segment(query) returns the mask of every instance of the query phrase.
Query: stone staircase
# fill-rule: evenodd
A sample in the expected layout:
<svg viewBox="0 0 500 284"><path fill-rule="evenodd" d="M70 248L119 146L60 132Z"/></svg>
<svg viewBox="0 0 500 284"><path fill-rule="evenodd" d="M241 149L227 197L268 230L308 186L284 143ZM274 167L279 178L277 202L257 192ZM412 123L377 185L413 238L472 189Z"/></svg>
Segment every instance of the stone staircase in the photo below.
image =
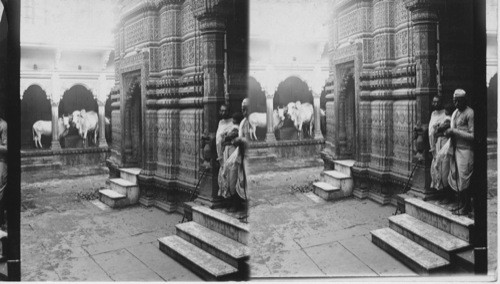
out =
<svg viewBox="0 0 500 284"><path fill-rule="evenodd" d="M249 231L249 226L230 216L203 206L192 206L192 221L176 225L176 235L169 236L158 239L160 250L184 265L204 279L212 281L239 280L246 280L249 274L248 261L250 253L248 245Z"/></svg>
<svg viewBox="0 0 500 284"><path fill-rule="evenodd" d="M338 160L334 162L334 169L332 170L324 171L321 173L322 181L313 183L314 188L313 192L325 200L329 201L351 196L353 192L353 180L351 174L351 168L355 162L354 160Z"/></svg>
<svg viewBox="0 0 500 284"><path fill-rule="evenodd" d="M119 208L138 203L139 197L139 187L137 181L137 177L142 169L139 168L119 168L120 174L120 178L109 179L110 188L101 190L99 192L100 197L100 201L104 203L113 208Z"/></svg>
<svg viewBox="0 0 500 284"><path fill-rule="evenodd" d="M405 214L396 215L389 217L389 227L375 230L371 232L372 242L392 255L419 274L433 274L446 273L459 269L470 271L465 262L463 253L471 249L470 238L474 223L472 219L462 216L455 216L448 210L416 198L406 198L405 203Z"/></svg>

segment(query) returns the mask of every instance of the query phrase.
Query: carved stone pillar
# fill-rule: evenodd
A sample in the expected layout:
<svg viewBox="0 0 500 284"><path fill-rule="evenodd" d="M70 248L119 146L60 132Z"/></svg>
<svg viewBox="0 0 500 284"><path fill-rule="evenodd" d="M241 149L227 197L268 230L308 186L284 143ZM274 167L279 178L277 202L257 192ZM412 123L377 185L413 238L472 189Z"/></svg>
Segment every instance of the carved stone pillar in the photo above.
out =
<svg viewBox="0 0 500 284"><path fill-rule="evenodd" d="M58 121L59 117L58 116L58 110L59 102L51 101L52 124L52 136L51 149L54 150L61 150L61 146L59 141L59 137L60 133L59 132Z"/></svg>
<svg viewBox="0 0 500 284"><path fill-rule="evenodd" d="M314 139L319 140L323 139L323 136L321 130L321 115L320 102L320 98L321 94L319 93L313 93L314 117Z"/></svg>
<svg viewBox="0 0 500 284"><path fill-rule="evenodd" d="M416 126L427 130L431 112L431 103L432 97L438 93L436 76L437 72L436 68L437 54L437 34L438 12L438 6L442 0L405 0L405 6L411 13L411 19L413 26L413 43L415 47L414 54L416 66ZM423 150L423 155L420 164L415 173L413 181L412 192L421 196L425 196L429 194L430 178L430 168L431 158L428 152L428 145Z"/></svg>
<svg viewBox="0 0 500 284"><path fill-rule="evenodd" d="M276 138L274 132L274 126L275 128L273 117L273 102L274 94L266 92L266 114L267 126L266 141L269 142L275 142Z"/></svg>
<svg viewBox="0 0 500 284"><path fill-rule="evenodd" d="M105 120L105 103L99 100L98 101L98 105L99 125L99 141L98 143L100 148L107 148L108 146L105 135L105 129L106 125Z"/></svg>
<svg viewBox="0 0 500 284"><path fill-rule="evenodd" d="M204 61L202 65L204 74L204 96L203 100L204 106L204 123L203 128L204 138L210 145L215 139L215 135L218 125L217 117L218 111L218 106L225 102L224 91L224 71L225 63L224 48L226 21L220 14L210 13L205 13L198 18L200 26L201 35L203 39L202 46L202 53L204 53ZM216 154L213 152L208 162L210 166L205 177L205 181L200 183L200 192L198 201L211 207L217 206L218 200L218 185L217 181L218 175L218 168L216 165Z"/></svg>

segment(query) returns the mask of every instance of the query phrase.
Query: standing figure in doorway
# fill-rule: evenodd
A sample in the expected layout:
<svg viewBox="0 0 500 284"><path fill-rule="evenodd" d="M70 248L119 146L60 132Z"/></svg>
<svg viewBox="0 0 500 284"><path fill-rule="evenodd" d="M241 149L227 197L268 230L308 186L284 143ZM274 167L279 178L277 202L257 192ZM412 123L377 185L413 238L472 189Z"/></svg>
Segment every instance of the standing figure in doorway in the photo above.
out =
<svg viewBox="0 0 500 284"><path fill-rule="evenodd" d="M0 226L4 227L5 223L5 201L4 197L7 184L7 126L7 122L0 117Z"/></svg>
<svg viewBox="0 0 500 284"><path fill-rule="evenodd" d="M474 112L471 108L467 106L466 93L463 89L456 89L453 96L453 101L456 108L451 118L451 125L450 129L446 130L445 135L451 138L451 146L453 150L453 154L450 160L450 173L448 179L449 186L458 193L459 201L459 206L452 212L457 215L467 215L471 209L471 196L469 186L473 170L473 150L474 128Z"/></svg>
<svg viewBox="0 0 500 284"><path fill-rule="evenodd" d="M430 151L433 157L430 170L431 178L431 183L430 187L442 193L447 197L450 189L448 187L449 163L448 155L441 156L440 153L450 138L444 136L443 125L449 125L450 119L450 114L447 115L442 103L442 98L436 95L433 99L432 106L434 110L431 115L429 126L429 139ZM449 145L445 148L449 149Z"/></svg>

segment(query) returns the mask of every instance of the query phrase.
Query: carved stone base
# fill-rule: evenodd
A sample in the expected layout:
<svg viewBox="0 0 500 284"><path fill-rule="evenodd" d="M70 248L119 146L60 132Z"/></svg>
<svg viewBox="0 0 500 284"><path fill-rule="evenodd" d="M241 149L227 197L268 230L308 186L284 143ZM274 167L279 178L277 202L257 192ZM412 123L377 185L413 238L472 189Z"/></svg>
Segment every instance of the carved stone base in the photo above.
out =
<svg viewBox="0 0 500 284"><path fill-rule="evenodd" d="M155 207L156 207L165 211L169 213L171 213L175 212L177 207L175 204L176 203L160 201L155 201Z"/></svg>
<svg viewBox="0 0 500 284"><path fill-rule="evenodd" d="M143 196L145 197L140 197L139 199L139 203L144 206L146 207L150 207L154 205L155 203L155 202L152 198L148 197Z"/></svg>
<svg viewBox="0 0 500 284"><path fill-rule="evenodd" d="M224 207L225 203L223 199L214 199L210 200L200 196L193 201L196 203L205 206L212 209Z"/></svg>
<svg viewBox="0 0 500 284"><path fill-rule="evenodd" d="M58 151L62 149L59 141L55 140L57 141L52 141L51 144L51 150L54 151Z"/></svg>
<svg viewBox="0 0 500 284"><path fill-rule="evenodd" d="M368 197L369 195L369 191L365 189L354 189L353 192L353 196L354 196L359 199L364 199Z"/></svg>
<svg viewBox="0 0 500 284"><path fill-rule="evenodd" d="M380 204L385 205L389 204L391 201L391 195L378 192L369 192L368 198Z"/></svg>

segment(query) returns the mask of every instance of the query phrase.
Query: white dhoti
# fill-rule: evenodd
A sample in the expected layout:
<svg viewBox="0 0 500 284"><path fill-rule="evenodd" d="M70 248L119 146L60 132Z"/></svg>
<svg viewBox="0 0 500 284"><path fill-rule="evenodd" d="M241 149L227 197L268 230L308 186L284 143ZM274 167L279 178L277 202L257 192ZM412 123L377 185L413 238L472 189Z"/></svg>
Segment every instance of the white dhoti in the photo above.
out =
<svg viewBox="0 0 500 284"><path fill-rule="evenodd" d="M448 182L452 189L456 191L462 191L469 187L470 181L473 171L473 151L470 149L463 149L457 148L455 151L455 157L450 157L450 173L448 178Z"/></svg>
<svg viewBox="0 0 500 284"><path fill-rule="evenodd" d="M219 190L218 195L223 197L228 198L234 195L234 194L238 194L242 199L246 199L246 180L242 156L241 156L239 147L237 147L227 159L224 164L221 168L219 174Z"/></svg>
<svg viewBox="0 0 500 284"><path fill-rule="evenodd" d="M437 142L435 148L435 154L431 163L430 173L431 175L431 183L430 187L435 189L440 190L448 186L448 179L450 168L450 158L452 154L452 149L450 149L450 140L444 137L440 137Z"/></svg>

